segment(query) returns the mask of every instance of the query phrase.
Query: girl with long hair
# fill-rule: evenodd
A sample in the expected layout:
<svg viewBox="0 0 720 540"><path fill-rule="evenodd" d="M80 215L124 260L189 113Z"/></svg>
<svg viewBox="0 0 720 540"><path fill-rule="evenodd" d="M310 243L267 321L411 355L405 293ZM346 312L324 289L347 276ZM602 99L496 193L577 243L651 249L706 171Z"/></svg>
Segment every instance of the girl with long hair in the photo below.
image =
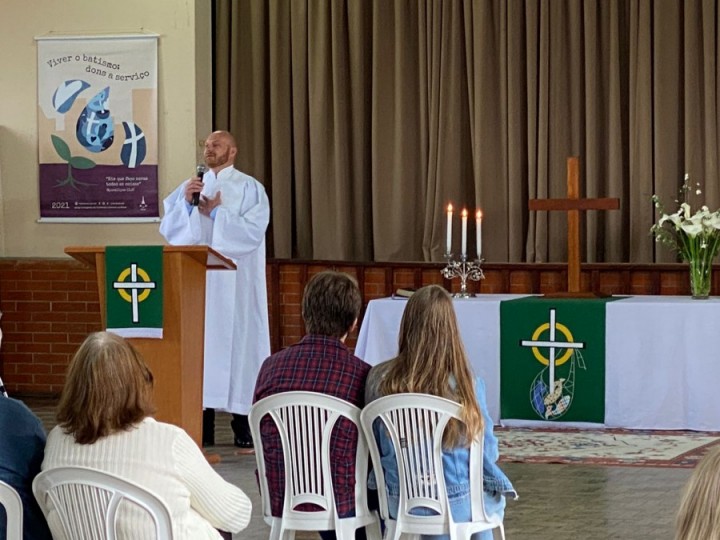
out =
<svg viewBox="0 0 720 540"><path fill-rule="evenodd" d="M461 421L450 421L443 437L445 474L451 511L456 522L471 521L469 474L469 447L473 441L483 437L483 483L485 510L489 514L504 514L505 496L518 497L512 484L496 463L499 456L497 438L493 435L492 422L487 413L484 382L480 377L474 377L461 339L451 298L445 289L434 284L420 289L411 296L404 311L400 327L398 356L371 369L366 384L366 404L385 395L404 393L424 393L446 398L462 404ZM397 471L384 466L390 517L397 516L399 484ZM492 539L492 531L487 531L473 536L474 540ZM383 444L384 434L380 431L380 447L383 452L391 448L391 444ZM383 463L392 467L395 459L383 459Z"/></svg>

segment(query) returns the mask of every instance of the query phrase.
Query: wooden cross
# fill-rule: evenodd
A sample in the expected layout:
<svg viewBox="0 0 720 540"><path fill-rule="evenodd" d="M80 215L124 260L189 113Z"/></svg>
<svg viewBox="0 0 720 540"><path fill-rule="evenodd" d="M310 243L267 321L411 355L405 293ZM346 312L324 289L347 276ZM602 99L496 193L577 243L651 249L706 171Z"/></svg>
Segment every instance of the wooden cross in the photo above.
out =
<svg viewBox="0 0 720 540"><path fill-rule="evenodd" d="M580 211L593 210L612 210L619 209L619 198L589 198L583 199L579 198L579 157L569 157L567 161L567 199L530 199L528 207L530 211L566 211L568 223L568 270L567 274L568 290L567 296L588 296L587 292L581 291L580 278Z"/></svg>

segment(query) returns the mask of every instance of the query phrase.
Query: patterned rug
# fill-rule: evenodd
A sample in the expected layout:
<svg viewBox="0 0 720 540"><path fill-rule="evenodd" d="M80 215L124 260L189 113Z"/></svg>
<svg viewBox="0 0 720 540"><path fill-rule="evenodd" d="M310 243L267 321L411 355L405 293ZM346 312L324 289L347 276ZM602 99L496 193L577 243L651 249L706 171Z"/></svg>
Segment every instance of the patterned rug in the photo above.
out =
<svg viewBox="0 0 720 540"><path fill-rule="evenodd" d="M495 426L495 433L499 440L500 462L545 463L595 465L667 467L692 468L709 449L720 444L720 433L671 431L647 431L612 429L597 430L585 429L536 429ZM233 459L236 450L233 446L228 414L219 412L216 421L216 441L219 445L210 450L221 455L224 461ZM47 432L55 425L54 414L56 400L33 399L25 401L44 423Z"/></svg>
<svg viewBox="0 0 720 540"><path fill-rule="evenodd" d="M720 443L720 433L664 431L647 431L612 429L597 430L504 428L496 428L496 434L500 442L500 462L583 464L692 468L710 448Z"/></svg>

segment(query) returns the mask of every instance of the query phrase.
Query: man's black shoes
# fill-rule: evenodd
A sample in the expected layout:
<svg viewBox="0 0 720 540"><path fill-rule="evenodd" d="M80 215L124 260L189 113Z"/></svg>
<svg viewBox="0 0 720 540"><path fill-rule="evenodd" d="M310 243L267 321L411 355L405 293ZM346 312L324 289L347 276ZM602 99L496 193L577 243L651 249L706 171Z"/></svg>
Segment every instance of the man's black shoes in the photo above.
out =
<svg viewBox="0 0 720 540"><path fill-rule="evenodd" d="M234 439L234 445L239 448L246 449L250 449L254 448L254 446L252 438L247 438L235 436Z"/></svg>
<svg viewBox="0 0 720 540"><path fill-rule="evenodd" d="M244 449L254 449L253 441L247 415L233 414L231 424L232 430L234 434L234 445L239 448Z"/></svg>
<svg viewBox="0 0 720 540"><path fill-rule="evenodd" d="M215 446L215 410L211 408L207 408L203 410L202 425L202 443L203 447Z"/></svg>

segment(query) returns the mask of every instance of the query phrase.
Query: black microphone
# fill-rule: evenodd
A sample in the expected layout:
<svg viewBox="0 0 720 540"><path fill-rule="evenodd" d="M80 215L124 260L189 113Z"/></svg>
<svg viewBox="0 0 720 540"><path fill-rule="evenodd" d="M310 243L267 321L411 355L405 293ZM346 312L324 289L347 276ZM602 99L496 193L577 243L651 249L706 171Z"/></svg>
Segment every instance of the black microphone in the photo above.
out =
<svg viewBox="0 0 720 540"><path fill-rule="evenodd" d="M208 171L205 165L199 164L196 168L196 174L200 179L202 181L204 174ZM198 206L200 199L200 192L193 193L191 204L193 206Z"/></svg>

